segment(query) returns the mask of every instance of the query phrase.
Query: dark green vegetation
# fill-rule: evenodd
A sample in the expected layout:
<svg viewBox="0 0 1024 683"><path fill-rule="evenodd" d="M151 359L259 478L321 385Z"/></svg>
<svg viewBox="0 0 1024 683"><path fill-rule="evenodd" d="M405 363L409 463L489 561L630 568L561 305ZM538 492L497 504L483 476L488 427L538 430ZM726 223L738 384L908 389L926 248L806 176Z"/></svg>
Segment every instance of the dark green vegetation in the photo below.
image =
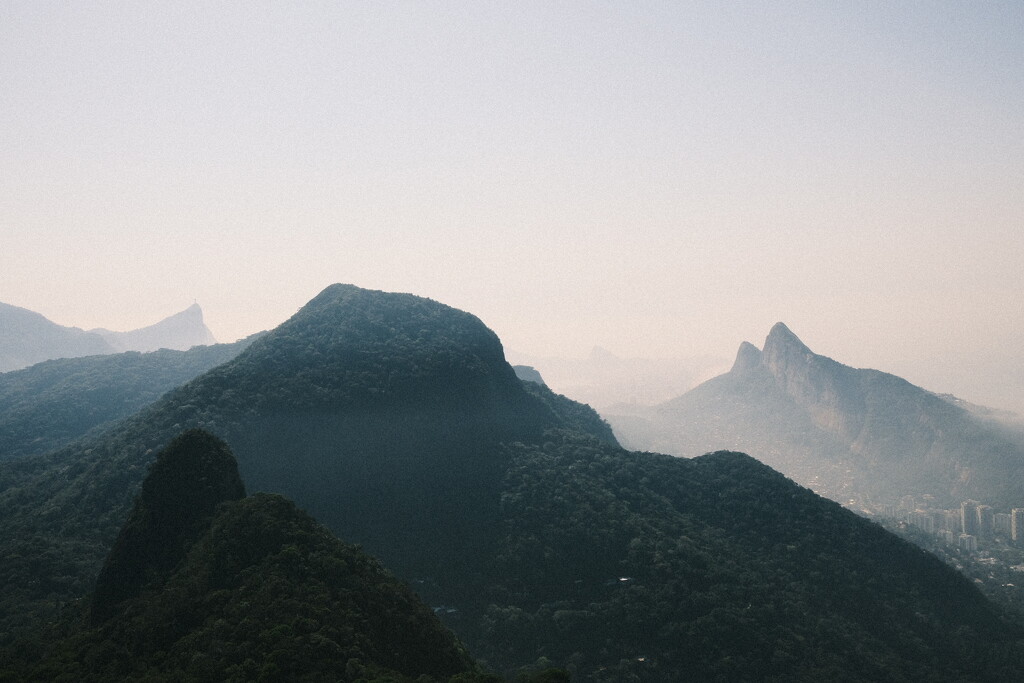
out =
<svg viewBox="0 0 1024 683"><path fill-rule="evenodd" d="M890 502L904 495L932 495L937 507L956 507L964 499L978 499L1003 510L1024 505L1024 443L1019 434L947 397L936 395L882 371L854 369L812 352L780 322L767 337L763 352L744 342L732 370L697 387L678 398L633 417L608 417L628 447L655 450L688 457L723 448L741 450L838 501Z"/></svg>
<svg viewBox="0 0 1024 683"><path fill-rule="evenodd" d="M168 391L233 358L252 342L250 338L235 343L196 347L187 351L162 350L144 354L133 352L46 361L21 370L0 374L0 459L45 453L62 447L93 429L105 426L115 420L133 414Z"/></svg>
<svg viewBox="0 0 1024 683"><path fill-rule="evenodd" d="M5 675L12 680L67 681L149 680L158 681L411 681L444 680L461 673L461 681L484 680L475 664L427 606L372 558L340 541L283 497L261 493L246 499L234 459L224 443L199 429L178 436L159 454L98 581L87 626L79 610L69 610L60 626L20 643Z"/></svg>
<svg viewBox="0 0 1024 683"><path fill-rule="evenodd" d="M906 681L1015 680L1024 676L1019 650L1021 635L967 581L933 557L787 480L749 457L727 452L691 460L622 451L594 411L515 377L494 334L472 316L418 297L370 292L339 285L326 290L286 323L236 357L175 391L105 434L52 454L0 465L0 586L5 630L55 613L58 602L83 595L129 513L132 498L153 455L184 428L202 427L231 443L248 489L286 494L348 542L358 542L411 584L488 666L510 674L522 667L566 666L579 681L787 680Z"/></svg>

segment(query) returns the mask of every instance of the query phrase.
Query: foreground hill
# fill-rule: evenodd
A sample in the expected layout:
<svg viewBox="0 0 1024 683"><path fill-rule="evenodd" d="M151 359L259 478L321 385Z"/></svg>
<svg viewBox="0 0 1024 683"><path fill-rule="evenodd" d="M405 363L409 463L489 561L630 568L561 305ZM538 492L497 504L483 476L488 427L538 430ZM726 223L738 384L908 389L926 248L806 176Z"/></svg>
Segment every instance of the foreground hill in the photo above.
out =
<svg viewBox="0 0 1024 683"><path fill-rule="evenodd" d="M201 307L194 305L153 325L128 332L117 332L99 328L87 331L78 328L61 326L32 311L0 302L0 373L20 369L46 360L133 351L148 352L164 348L178 350L186 350L194 346L215 344L216 340L204 323Z"/></svg>
<svg viewBox="0 0 1024 683"><path fill-rule="evenodd" d="M904 495L931 495L937 507L954 507L970 497L1004 509L1024 505L1024 443L1019 434L963 404L925 390L895 376L875 370L854 369L811 351L781 322L772 329L761 350L744 341L732 370L648 411L630 416L608 416L618 433L629 446L688 456L723 448L741 450L834 499L890 502Z"/></svg>
<svg viewBox="0 0 1024 683"><path fill-rule="evenodd" d="M334 285L230 362L209 371L109 431L50 454L0 465L0 606L8 633L53 613L56 603L85 593L131 509L131 499L155 453L184 428L203 427L230 442L247 488L286 494L346 540L360 543L411 584L487 665L511 673L524 666L565 666L581 681L782 680L912 681L1011 680L1024 676L1019 629L1007 623L970 583L943 563L739 453L721 453L693 460L623 451L594 411L516 377L495 335L473 316L425 299Z"/></svg>
<svg viewBox="0 0 1024 683"><path fill-rule="evenodd" d="M172 389L233 358L251 343L254 337L231 344L195 347L187 351L162 350L143 354L133 352L46 361L21 370L0 374L0 459L45 453L61 447L92 430L134 413Z"/></svg>
<svg viewBox="0 0 1024 683"><path fill-rule="evenodd" d="M446 680L459 673L466 680L479 670L449 631L445 630L430 609L372 558L340 541L283 497L264 494L246 498L235 460L224 443L199 429L179 435L159 454L100 574L88 622L71 610L60 627L26 641L0 665L0 677L42 681L171 680L243 681L266 680Z"/></svg>

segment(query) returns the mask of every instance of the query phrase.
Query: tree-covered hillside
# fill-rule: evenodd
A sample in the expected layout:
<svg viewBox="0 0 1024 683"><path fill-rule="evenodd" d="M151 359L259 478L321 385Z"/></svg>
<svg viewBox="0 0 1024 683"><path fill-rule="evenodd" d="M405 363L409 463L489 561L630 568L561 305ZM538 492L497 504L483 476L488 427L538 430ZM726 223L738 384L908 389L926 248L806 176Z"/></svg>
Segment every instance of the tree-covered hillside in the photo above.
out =
<svg viewBox="0 0 1024 683"><path fill-rule="evenodd" d="M1020 630L1003 622L996 610L965 578L924 551L803 488L747 456L723 451L691 460L629 452L568 433L550 433L543 444L515 445L501 501L505 531L483 602L455 612L448 620L479 658L504 665L544 658L569 667L582 681L726 681L999 681L1020 670Z"/></svg>
<svg viewBox="0 0 1024 683"><path fill-rule="evenodd" d="M91 430L132 414L170 390L235 357L251 343L252 337L235 343L196 347L187 351L162 350L144 354L133 352L46 361L21 370L0 374L0 459L45 453L62 447Z"/></svg>
<svg viewBox="0 0 1024 683"><path fill-rule="evenodd" d="M234 459L224 443L197 429L179 436L159 454L100 578L88 617L81 608L68 609L61 624L25 639L0 660L0 679L49 681L180 680L209 681L438 681L462 674L461 681L484 680L476 665L428 607L369 556L342 542L284 498L263 493L245 499Z"/></svg>

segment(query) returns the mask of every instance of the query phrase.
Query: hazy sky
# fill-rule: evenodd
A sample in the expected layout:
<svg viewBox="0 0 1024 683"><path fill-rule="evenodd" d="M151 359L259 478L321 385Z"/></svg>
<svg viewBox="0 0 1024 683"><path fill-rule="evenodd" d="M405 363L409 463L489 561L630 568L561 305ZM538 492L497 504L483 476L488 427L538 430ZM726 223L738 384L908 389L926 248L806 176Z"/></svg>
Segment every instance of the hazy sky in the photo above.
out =
<svg viewBox="0 0 1024 683"><path fill-rule="evenodd" d="M622 356L731 355L743 339L760 345L773 322L784 320L812 349L857 367L876 367L978 402L1024 410L1024 56L1024 3L1020 2L335 2L59 2L0 0L0 301L29 308L65 325L127 329L147 325L198 300L215 335L223 342L277 325L333 281L419 294L474 312L502 337L507 348L535 355L585 355L596 343Z"/></svg>

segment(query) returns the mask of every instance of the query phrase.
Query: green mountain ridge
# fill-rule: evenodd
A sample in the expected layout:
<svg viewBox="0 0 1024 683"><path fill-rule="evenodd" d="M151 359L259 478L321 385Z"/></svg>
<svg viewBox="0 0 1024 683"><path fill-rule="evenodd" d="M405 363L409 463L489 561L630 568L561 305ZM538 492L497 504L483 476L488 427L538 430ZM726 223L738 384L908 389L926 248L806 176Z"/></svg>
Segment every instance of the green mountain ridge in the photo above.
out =
<svg viewBox="0 0 1024 683"><path fill-rule="evenodd" d="M334 285L234 359L198 377L111 429L51 454L0 464L0 622L8 635L53 612L57 602L83 595L131 509L131 499L154 455L182 430L198 426L229 442L247 489L286 495L348 542L358 542L416 589L487 666L510 675L523 667L564 666L580 681L666 681L695 680L1000 681L1024 676L1018 627L1006 621L964 578L938 560L745 456L727 453L691 460L623 450L594 411L515 376L495 335L473 316L419 297Z"/></svg>
<svg viewBox="0 0 1024 683"><path fill-rule="evenodd" d="M0 459L47 453L62 447L92 430L103 428L118 419L132 415L170 390L235 357L259 335L255 335L235 343L195 347L187 351L163 350L146 353L131 352L44 361L24 369L0 374Z"/></svg>

